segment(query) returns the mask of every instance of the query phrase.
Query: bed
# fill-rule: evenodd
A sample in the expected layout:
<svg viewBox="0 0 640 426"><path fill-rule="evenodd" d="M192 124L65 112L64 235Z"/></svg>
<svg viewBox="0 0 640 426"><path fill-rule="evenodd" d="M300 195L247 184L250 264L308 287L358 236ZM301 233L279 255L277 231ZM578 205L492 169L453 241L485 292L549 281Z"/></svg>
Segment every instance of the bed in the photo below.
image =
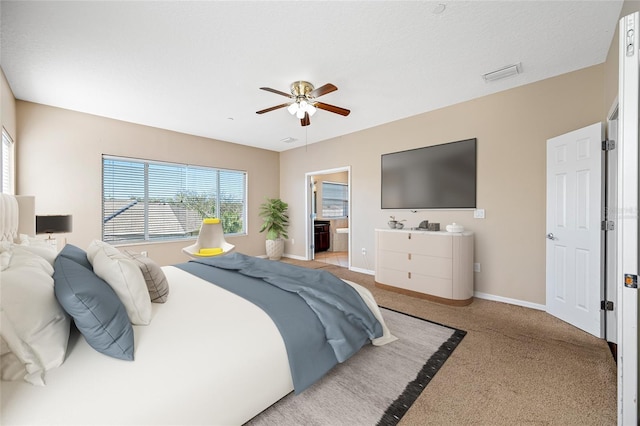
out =
<svg viewBox="0 0 640 426"><path fill-rule="evenodd" d="M18 424L203 424L240 425L252 418L287 394L297 390L300 373L292 372L291 344L281 332L282 326L262 308L229 290L186 271L197 266L184 264L160 268L170 289L164 303L150 303L147 325L132 325L135 360L120 359L101 353L88 343L84 333L78 330L67 315L69 333L62 357L57 352L58 365L50 365L45 370L32 373L35 378L29 383L21 377L1 381L1 425ZM36 241L23 236L21 243L9 242L18 238L22 231L32 233L33 200L20 200L20 213L12 216L26 217L22 224L9 223L5 205L12 201L3 196L0 213L4 211L1 223L4 242L2 255L6 259L8 251L17 260L25 245L38 246ZM385 344L395 339L386 327L370 291L356 284L347 282L380 324L382 332L370 339L375 345ZM2 283L2 360L14 354L6 340L11 340L8 316L15 307L7 306L11 279L4 279ZM52 274L59 274L63 268L60 255L56 255ZM65 328L65 316L57 314L55 319ZM53 290L49 289L43 292L50 298Z"/></svg>

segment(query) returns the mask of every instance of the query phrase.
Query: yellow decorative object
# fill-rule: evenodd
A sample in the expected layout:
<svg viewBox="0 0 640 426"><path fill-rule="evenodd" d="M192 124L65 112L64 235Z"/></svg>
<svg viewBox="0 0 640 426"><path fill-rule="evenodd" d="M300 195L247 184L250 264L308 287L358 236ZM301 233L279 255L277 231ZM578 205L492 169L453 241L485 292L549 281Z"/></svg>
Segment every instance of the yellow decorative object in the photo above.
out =
<svg viewBox="0 0 640 426"><path fill-rule="evenodd" d="M221 248L201 248L198 253L199 256L213 256L218 255L223 253L223 249Z"/></svg>
<svg viewBox="0 0 640 426"><path fill-rule="evenodd" d="M216 224L220 223L220 219L218 218L204 218L203 221L204 224Z"/></svg>

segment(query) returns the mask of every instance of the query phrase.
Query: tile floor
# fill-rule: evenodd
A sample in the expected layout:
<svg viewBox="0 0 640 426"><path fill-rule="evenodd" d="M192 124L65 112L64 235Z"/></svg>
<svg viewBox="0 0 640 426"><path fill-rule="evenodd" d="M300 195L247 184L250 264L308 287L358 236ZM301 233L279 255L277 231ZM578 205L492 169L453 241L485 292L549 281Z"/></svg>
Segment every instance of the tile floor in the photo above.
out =
<svg viewBox="0 0 640 426"><path fill-rule="evenodd" d="M324 251L315 253L315 257L314 260L321 262L327 263L347 268L348 266L348 252L336 252Z"/></svg>

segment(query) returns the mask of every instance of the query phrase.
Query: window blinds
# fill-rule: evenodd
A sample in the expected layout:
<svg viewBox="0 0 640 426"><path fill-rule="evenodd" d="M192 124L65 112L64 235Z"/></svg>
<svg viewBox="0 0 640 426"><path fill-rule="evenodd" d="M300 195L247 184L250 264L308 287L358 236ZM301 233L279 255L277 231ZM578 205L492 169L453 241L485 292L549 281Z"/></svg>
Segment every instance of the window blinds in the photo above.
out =
<svg viewBox="0 0 640 426"><path fill-rule="evenodd" d="M103 163L103 240L109 242L170 240L188 238L198 234L203 217L220 217L225 234L236 234L245 233L246 201L246 172L109 156L104 155Z"/></svg>
<svg viewBox="0 0 640 426"><path fill-rule="evenodd" d="M1 166L0 180L2 193L13 194L14 190L13 181L13 141L4 128L2 130L2 149L0 154Z"/></svg>
<svg viewBox="0 0 640 426"><path fill-rule="evenodd" d="M325 218L348 217L348 185L343 183L326 182L322 182L322 217Z"/></svg>

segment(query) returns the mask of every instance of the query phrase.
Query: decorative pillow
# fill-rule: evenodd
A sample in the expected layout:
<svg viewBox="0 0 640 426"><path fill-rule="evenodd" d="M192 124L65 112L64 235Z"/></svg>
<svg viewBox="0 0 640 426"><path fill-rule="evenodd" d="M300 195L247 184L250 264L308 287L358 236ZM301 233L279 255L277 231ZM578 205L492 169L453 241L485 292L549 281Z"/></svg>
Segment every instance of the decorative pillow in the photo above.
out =
<svg viewBox="0 0 640 426"><path fill-rule="evenodd" d="M151 320L151 300L144 277L138 265L124 254L115 248L100 242L101 244L92 244L88 252L89 258L92 263L94 272L111 286L120 299L127 311L131 323L135 325L148 325Z"/></svg>
<svg viewBox="0 0 640 426"><path fill-rule="evenodd" d="M2 379L7 380L23 379L31 384L44 385L45 372L62 364L65 358L70 328L70 319L58 303L54 294L54 282L52 278L53 269L48 261L25 250L16 250L12 254L8 268L0 272L0 291L2 295L0 302L0 332L2 339Z"/></svg>
<svg viewBox="0 0 640 426"><path fill-rule="evenodd" d="M83 266L91 271L92 270L92 266L88 258L87 252L78 247L71 244L66 244L58 255L58 257L64 257L73 261Z"/></svg>
<svg viewBox="0 0 640 426"><path fill-rule="evenodd" d="M89 262L93 265L94 259L98 252L102 252L106 254L110 257L117 258L123 254L118 249L111 245L100 240L95 240L90 243L87 249L87 257Z"/></svg>
<svg viewBox="0 0 640 426"><path fill-rule="evenodd" d="M158 303L165 303L168 297L169 287L166 277L159 265L150 258L134 252L126 251L123 253L133 261L134 261L141 271L144 277L149 294L151 302Z"/></svg>
<svg viewBox="0 0 640 426"><path fill-rule="evenodd" d="M55 295L62 306L74 319L75 324L91 347L104 354L118 359L129 360L134 360L134 336L132 327L125 308L111 287L89 269L65 256L58 256L54 265Z"/></svg>

